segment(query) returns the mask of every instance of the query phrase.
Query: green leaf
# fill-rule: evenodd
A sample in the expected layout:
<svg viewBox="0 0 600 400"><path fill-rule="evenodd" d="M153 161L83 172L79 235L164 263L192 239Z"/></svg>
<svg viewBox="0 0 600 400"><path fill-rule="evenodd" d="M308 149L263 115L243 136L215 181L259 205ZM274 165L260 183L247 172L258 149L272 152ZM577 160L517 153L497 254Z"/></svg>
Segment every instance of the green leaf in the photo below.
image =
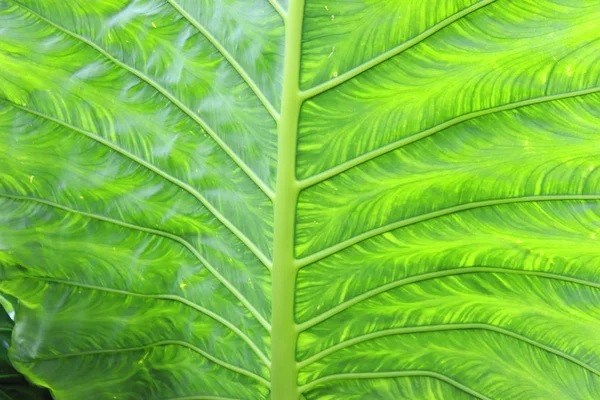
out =
<svg viewBox="0 0 600 400"><path fill-rule="evenodd" d="M56 399L269 399L277 400L402 399L600 399L600 83L600 0L350 0L333 2L258 0L0 0L0 291L20 300L10 359L33 383L50 388Z"/></svg>
<svg viewBox="0 0 600 400"><path fill-rule="evenodd" d="M17 371L15 370L10 361L8 354L11 341L11 336L14 324L8 313L12 311L12 307L11 302L0 295L0 399L5 400L34 400L53 399L48 392L32 385ZM6 305L10 306L10 310Z"/></svg>

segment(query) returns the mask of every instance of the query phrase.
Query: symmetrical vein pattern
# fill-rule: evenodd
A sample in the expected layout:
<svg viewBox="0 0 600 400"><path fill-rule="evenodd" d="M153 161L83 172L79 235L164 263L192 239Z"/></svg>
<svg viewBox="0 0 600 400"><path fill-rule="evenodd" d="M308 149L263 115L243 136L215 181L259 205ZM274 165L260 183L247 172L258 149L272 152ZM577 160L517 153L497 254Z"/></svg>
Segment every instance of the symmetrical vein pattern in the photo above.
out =
<svg viewBox="0 0 600 400"><path fill-rule="evenodd" d="M600 399L600 61L600 0L286 0L0 0L0 292L18 301L9 360L35 384L49 388L56 399L271 399L275 400L426 399Z"/></svg>

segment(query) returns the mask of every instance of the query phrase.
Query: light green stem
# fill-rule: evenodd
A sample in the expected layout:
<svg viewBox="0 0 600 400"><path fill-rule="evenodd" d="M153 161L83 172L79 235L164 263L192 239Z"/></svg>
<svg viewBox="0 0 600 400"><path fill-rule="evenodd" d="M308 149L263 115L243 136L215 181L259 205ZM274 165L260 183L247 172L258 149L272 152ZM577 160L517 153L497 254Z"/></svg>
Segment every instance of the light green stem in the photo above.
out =
<svg viewBox="0 0 600 400"><path fill-rule="evenodd" d="M302 101L300 95L299 82L301 49L302 23L304 7L304 0L291 0L286 18L285 36L285 53L281 116L278 127L278 163L275 199L274 250L272 277L272 296L273 300L272 323L272 400L298 400L297 371L295 353L296 348L297 332L294 316L294 298L296 274L294 249L295 221L295 212L299 189L295 176L296 148L299 114Z"/></svg>

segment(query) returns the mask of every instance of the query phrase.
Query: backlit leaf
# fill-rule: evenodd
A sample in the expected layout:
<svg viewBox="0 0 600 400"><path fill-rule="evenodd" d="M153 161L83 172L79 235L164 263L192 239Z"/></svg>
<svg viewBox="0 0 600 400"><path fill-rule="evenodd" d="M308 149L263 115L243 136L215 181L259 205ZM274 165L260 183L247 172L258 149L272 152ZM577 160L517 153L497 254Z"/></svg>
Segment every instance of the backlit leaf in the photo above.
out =
<svg viewBox="0 0 600 400"><path fill-rule="evenodd" d="M600 399L600 13L599 0L288 0L0 0L0 291L20 299L10 358L18 370L59 399L301 399Z"/></svg>

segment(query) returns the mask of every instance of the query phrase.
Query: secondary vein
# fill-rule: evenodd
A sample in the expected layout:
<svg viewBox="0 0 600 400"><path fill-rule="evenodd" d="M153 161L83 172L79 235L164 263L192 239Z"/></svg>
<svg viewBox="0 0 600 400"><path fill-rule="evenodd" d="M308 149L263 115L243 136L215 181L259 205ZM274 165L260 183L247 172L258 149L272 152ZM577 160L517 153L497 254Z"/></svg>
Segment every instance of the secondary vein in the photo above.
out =
<svg viewBox="0 0 600 400"><path fill-rule="evenodd" d="M481 400L492 400L445 375L436 372L420 370L422 371L407 371L385 372L363 373L348 373L331 375L317 379L309 383L304 385L299 388L300 393L305 392L323 383L339 380L366 379L373 379L390 378L423 376L433 378L442 381L455 387Z"/></svg>
<svg viewBox="0 0 600 400"><path fill-rule="evenodd" d="M458 124L465 122L491 114L533 105L600 92L600 86L586 89L552 95L547 95L507 104L478 111L462 115L415 134L390 143L386 145L368 152L360 156L298 182L299 186L304 189L322 182L364 163L383 155L440 132Z"/></svg>
<svg viewBox="0 0 600 400"><path fill-rule="evenodd" d="M336 87L362 73L380 64L414 46L420 43L437 32L460 19L477 10L497 0L482 0L456 13L441 21L412 39L397 46L362 64L342 74L335 78L302 92L301 95L304 100L307 100L335 87Z"/></svg>
<svg viewBox="0 0 600 400"><path fill-rule="evenodd" d="M270 383L262 377L252 372L245 369L226 362L202 350L196 346L186 341L178 340L164 340L161 341L142 346L114 349L107 349L77 352L57 355L50 357L38 357L30 358L21 361L29 362L36 361L41 361L41 362L73 357L85 356L103 354L130 352L139 351L161 346L178 346L185 347L199 354L212 362L232 371L249 377L270 388Z"/></svg>
<svg viewBox="0 0 600 400"><path fill-rule="evenodd" d="M210 126L193 111L155 81L147 75L112 56L105 50L90 40L57 24L26 6L15 0L10 0L19 6L57 29L94 49L116 65L126 70L148 84L164 96L174 105L187 115L209 134L210 136L219 146L236 164L257 186L268 198L272 200L274 196L273 190L257 176L233 150L220 138Z"/></svg>
<svg viewBox="0 0 600 400"><path fill-rule="evenodd" d="M399 287L428 280L451 276L476 273L497 273L527 275L550 279L558 280L590 287L600 289L600 283L598 283L568 276L541 271L523 270L515 270L506 268L490 267L467 267L463 268L456 268L428 273L407 277L393 281L365 292L355 297L343 302L327 311L302 323L297 326L298 331L301 332L311 328L322 322L359 303L375 296L392 290Z"/></svg>
<svg viewBox="0 0 600 400"><path fill-rule="evenodd" d="M201 24L186 11L174 0L165 0L178 12L204 36L223 56L238 73L254 93L275 121L279 121L279 114L278 112L253 80L245 70L238 62L216 38Z"/></svg>
<svg viewBox="0 0 600 400"><path fill-rule="evenodd" d="M28 201L35 202L56 208L61 210L121 226L126 228L140 231L159 236L175 241L186 248L240 301L265 329L269 332L271 328L267 321L260 314L236 288L216 271L206 259L188 242L184 239L176 235L166 232L136 225L103 216L76 210L50 201L26 196L19 196L0 193L0 197L21 201ZM181 298L186 301L188 305L193 305L199 307L193 303ZM179 296L169 295L175 297Z"/></svg>
<svg viewBox="0 0 600 400"><path fill-rule="evenodd" d="M307 256L296 260L296 268L300 269L327 257L337 252L363 241L399 228L421 222L458 212L483 207L514 203L544 201L579 200L600 200L600 195L536 195L532 196L528 196L497 199L466 203L409 218L385 225L381 227L370 230Z"/></svg>
<svg viewBox="0 0 600 400"><path fill-rule="evenodd" d="M287 13L278 2L277 0L268 0L269 3L273 8L279 14L283 21L286 21Z"/></svg>
<svg viewBox="0 0 600 400"><path fill-rule="evenodd" d="M477 323L471 324L459 324L435 325L416 327L409 327L390 329L359 336L337 344L314 355L303 361L298 364L299 369L305 367L331 354L353 345L367 341L383 337L397 335L414 333L437 332L459 330L485 330L495 332L515 339L551 353L577 365L600 377L600 372L587 364L562 351L538 342L534 340L506 329L487 324Z"/></svg>
<svg viewBox="0 0 600 400"><path fill-rule="evenodd" d="M0 98L0 101L10 104L12 106L55 123L86 136L91 139L105 146L167 180L193 196L203 204L212 215L216 218L260 260L267 269L271 270L271 262L257 246L226 217L222 214L202 195L198 191L188 184L178 179L145 160L113 143L95 134L43 113L15 103L6 99Z"/></svg>
<svg viewBox="0 0 600 400"><path fill-rule="evenodd" d="M215 313L190 301L174 295L151 295L138 293L130 291L92 285L76 282L57 279L33 276L27 276L25 278L76 287L92 290L100 291L134 297L138 297L155 299L176 301L184 304L202 313L221 324L229 329L244 341L268 368L271 362L252 340L243 332L229 321Z"/></svg>

